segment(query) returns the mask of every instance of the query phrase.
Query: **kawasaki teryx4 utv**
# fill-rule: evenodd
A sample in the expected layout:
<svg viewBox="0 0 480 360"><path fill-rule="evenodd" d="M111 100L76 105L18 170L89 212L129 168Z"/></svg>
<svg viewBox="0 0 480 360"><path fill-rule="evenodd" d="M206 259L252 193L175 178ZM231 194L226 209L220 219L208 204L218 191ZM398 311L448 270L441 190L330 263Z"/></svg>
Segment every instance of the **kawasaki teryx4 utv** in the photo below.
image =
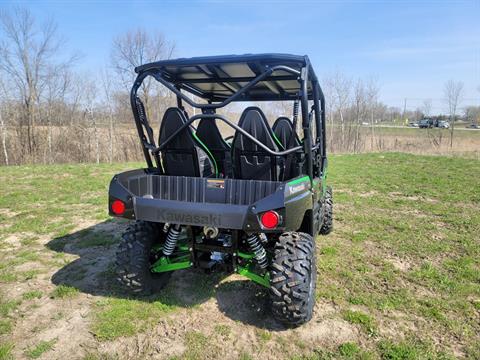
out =
<svg viewBox="0 0 480 360"><path fill-rule="evenodd" d="M118 276L121 283L133 293L148 294L163 287L173 271L190 267L238 273L270 289L271 308L275 318L288 325L299 325L311 319L314 306L316 281L315 238L318 234L328 234L332 228L332 191L326 186L327 166L325 135L325 103L323 94L308 57L282 54L264 54L260 55L220 56L158 61L137 67L138 76L131 91L131 106L148 168L129 171L114 176L109 188L109 213L114 216L134 220L122 236L117 255ZM143 81L150 75L176 95L177 105L165 111L160 127L157 145L142 102L137 92ZM253 106L246 107L237 123L215 111L233 102L256 102L261 101L290 101L293 105L291 120L287 117L279 117L271 128L261 108ZM228 143L217 127L217 122L223 122L235 130L233 139ZM201 110L200 114L188 116L184 103ZM301 124L301 137L296 132L298 120ZM204 100L196 103L191 95Z"/></svg>

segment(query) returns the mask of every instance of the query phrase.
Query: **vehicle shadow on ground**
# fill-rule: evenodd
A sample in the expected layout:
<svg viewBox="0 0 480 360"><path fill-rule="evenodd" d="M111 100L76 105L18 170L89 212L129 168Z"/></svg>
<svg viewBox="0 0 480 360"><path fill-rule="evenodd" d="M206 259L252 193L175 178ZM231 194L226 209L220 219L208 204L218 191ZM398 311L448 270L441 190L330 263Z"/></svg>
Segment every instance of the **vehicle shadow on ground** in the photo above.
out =
<svg viewBox="0 0 480 360"><path fill-rule="evenodd" d="M46 244L47 248L55 252L77 255L78 258L66 264L53 274L51 280L56 285L65 285L78 289L80 292L96 296L134 299L148 302L160 301L168 305L173 305L187 308L204 303L210 299L215 298L220 312L230 319L269 330L283 330L284 328L272 319L268 307L268 291L251 281L244 280L237 275L231 278L221 273L206 274L199 269L189 269L174 272L166 288L151 296L145 297L133 296L124 290L117 281L115 271L115 254L119 240L119 236L129 224L121 220L112 219L66 235L55 238Z"/></svg>

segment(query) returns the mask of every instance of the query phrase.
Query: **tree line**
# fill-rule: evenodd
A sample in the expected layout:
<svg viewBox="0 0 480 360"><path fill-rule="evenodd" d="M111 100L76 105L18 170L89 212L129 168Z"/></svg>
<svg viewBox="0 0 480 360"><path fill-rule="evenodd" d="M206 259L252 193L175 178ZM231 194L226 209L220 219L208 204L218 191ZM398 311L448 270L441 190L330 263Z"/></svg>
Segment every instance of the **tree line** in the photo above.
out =
<svg viewBox="0 0 480 360"><path fill-rule="evenodd" d="M56 23L52 20L40 24L28 9L17 8L10 11L0 11L0 134L1 148L0 165L35 163L47 164L71 162L105 162L141 160L142 154L134 127L130 108L129 91L135 76L134 67L144 63L175 57L176 46L160 33L151 34L141 29L128 31L112 39L110 58L107 64L99 71L83 73L76 69L82 58L78 53L68 54L63 52L65 41L60 35ZM330 151L360 152L367 150L380 150L384 147L382 135L378 133L374 125L379 122L408 117L409 113L400 109L389 107L379 101L379 84L374 78L352 80L339 72L324 79L323 86L327 99L327 117L328 123L327 140ZM146 79L139 92L153 128L158 130L161 118L166 108L176 105L172 94L152 79ZM462 94L461 83L454 82L448 85L450 115L455 117ZM290 115L291 106L273 104L261 104L273 122L275 115ZM235 107L223 110L234 120L238 120L240 110Z"/></svg>

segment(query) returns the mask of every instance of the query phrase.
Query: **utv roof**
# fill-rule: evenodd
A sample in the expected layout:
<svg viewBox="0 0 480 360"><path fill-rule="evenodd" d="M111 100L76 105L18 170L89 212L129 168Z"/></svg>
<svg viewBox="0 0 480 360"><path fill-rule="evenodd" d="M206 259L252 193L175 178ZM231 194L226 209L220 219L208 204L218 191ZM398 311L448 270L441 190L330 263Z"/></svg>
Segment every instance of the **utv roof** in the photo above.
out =
<svg viewBox="0 0 480 360"><path fill-rule="evenodd" d="M303 67L308 70L308 82L307 87L309 95L309 99L312 98L312 82L317 79L308 57L288 54L247 54L245 55L232 55L184 58L159 61L139 66L134 70L140 75L148 73L152 75L160 81L165 81L178 88L213 102L224 101L257 77L274 67L278 67L261 81L257 83L234 101L291 100L296 99L301 88L299 78Z"/></svg>

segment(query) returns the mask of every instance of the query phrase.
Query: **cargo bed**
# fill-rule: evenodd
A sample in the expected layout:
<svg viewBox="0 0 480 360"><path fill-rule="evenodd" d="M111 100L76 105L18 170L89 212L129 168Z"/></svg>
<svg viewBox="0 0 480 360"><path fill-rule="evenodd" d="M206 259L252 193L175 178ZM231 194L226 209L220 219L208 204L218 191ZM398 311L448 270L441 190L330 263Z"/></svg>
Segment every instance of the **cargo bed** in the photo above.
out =
<svg viewBox="0 0 480 360"><path fill-rule="evenodd" d="M310 190L310 181L308 177L292 180L287 183L276 181L207 178L159 175L155 170L141 169L125 172L117 175L112 179L109 192L110 196L109 203L110 215L119 216L112 211L112 202L118 199L125 203L125 210L120 216L131 219L199 226L212 226L231 229L242 229L247 231L268 230L263 229L258 219L259 214L267 210L276 209L282 217L282 221L287 218L285 212L290 212L289 223L283 222L280 228L285 229L296 228L300 226L303 216L295 209L303 209L308 208L304 202L311 202Z"/></svg>

